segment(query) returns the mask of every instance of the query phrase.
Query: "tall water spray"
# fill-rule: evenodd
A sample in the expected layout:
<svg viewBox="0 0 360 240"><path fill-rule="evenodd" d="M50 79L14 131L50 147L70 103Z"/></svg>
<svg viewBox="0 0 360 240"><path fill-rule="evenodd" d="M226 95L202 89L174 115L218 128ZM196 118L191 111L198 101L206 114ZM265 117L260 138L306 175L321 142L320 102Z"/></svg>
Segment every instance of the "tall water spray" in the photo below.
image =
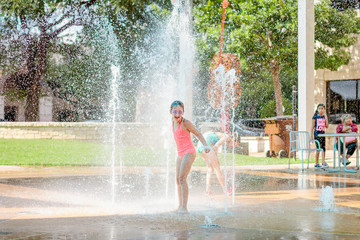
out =
<svg viewBox="0 0 360 240"><path fill-rule="evenodd" d="M106 67L108 67L108 79L103 79L108 81L108 85L109 93L107 101L107 106L105 106L106 112L105 120L109 126L108 131L104 131L104 143L111 145L111 158L109 164L111 168L111 199L113 205L115 203L116 189L120 185L119 181L116 177L116 167L120 165L120 177L121 175L122 162L119 158L120 152L119 146L121 145L121 135L119 131L117 131L117 123L120 114L121 98L119 94L119 88L121 80L120 71L120 53L119 44L113 28L109 21L105 18L101 18L97 19L94 19L94 24L96 31L94 38L94 48L103 51L107 58Z"/></svg>
<svg viewBox="0 0 360 240"><path fill-rule="evenodd" d="M179 22L177 27L179 35L179 82L178 80L179 97L183 98L185 104L190 111L188 111L187 118L192 119L192 107L193 109L192 100L192 90L193 86L192 82L194 56L195 54L194 41L192 35L192 1L188 0L183 0L175 2L173 13L178 13L177 17Z"/></svg>
<svg viewBox="0 0 360 240"><path fill-rule="evenodd" d="M136 44L132 50L136 59L140 82L137 83L136 121L148 126L149 131L143 131L144 135L155 133L151 129L156 129L155 135L151 137L158 140L147 143L154 152L161 151L157 164L163 166L162 170L164 178L164 185L146 185L145 193L154 193L163 188L167 201L170 195L176 197L176 192L169 192L175 182L174 171L175 157L174 144L171 127L171 116L169 112L170 103L177 99L183 101L185 105L185 118L192 119L192 83L194 52L194 42L192 37L191 14L191 1L174 1L173 10L165 25L157 19L153 19L159 28L150 30L141 44ZM110 131L105 141L110 142L111 148L111 198L113 204L120 201L116 197L121 189L122 165L120 144L121 140L121 132L118 128L118 122L123 101L119 93L127 89L120 89L122 68L121 61L117 60L111 65L110 98L108 103L107 120L110 125ZM120 55L117 48L118 43L110 25L106 22L107 29L103 30L108 39L109 49L118 55L113 59L118 59ZM116 166L120 166L120 175L116 171Z"/></svg>
<svg viewBox="0 0 360 240"><path fill-rule="evenodd" d="M120 75L120 70L118 66L113 65L111 66L112 78L110 88L111 93L111 97L109 106L109 110L111 119L111 161L112 176L111 183L111 192L112 204L116 203L115 202L116 190L117 182L116 177L116 173L115 168L116 170L117 154L117 144L116 144L118 140L116 132L116 122L118 115L118 110L120 103L120 101L118 95L118 81L117 81ZM122 167L122 163L121 158L119 162L120 167L120 172ZM120 177L121 175L121 171L120 173Z"/></svg>
<svg viewBox="0 0 360 240"><path fill-rule="evenodd" d="M231 69L226 71L224 64L220 64L214 71L215 77L215 82L220 86L222 90L221 109L221 113L223 117L224 135L228 134L226 125L227 125L228 117L230 113L230 110L232 110L232 124L234 120L234 108L228 109L231 107L231 103L235 102L235 94L233 86L231 89L229 92L229 87L234 85L235 82L238 81L236 74L236 69ZM232 153L233 157L232 172L232 201L234 204L234 195L235 181L234 183L235 175L235 157L234 148L235 144L233 139L233 144ZM224 148L224 167L225 189L228 189L227 178L228 180L227 171L227 141L225 141ZM225 212L227 212L227 196L228 192L226 190L225 195ZM232 133L234 133L235 127L233 123Z"/></svg>
<svg viewBox="0 0 360 240"><path fill-rule="evenodd" d="M221 110L222 120L222 128L225 136L230 133L230 128L229 123L233 124L232 132L234 135L232 139L233 150L232 151L233 156L232 173L232 199L234 204L235 174L235 138L235 123L234 125L235 108L239 103L241 93L240 76L241 72L240 68L241 68L240 60L236 55L229 53L223 53L223 46L225 19L226 7L227 9L229 3L228 0L224 0L222 3L222 18L220 42L220 47L219 52L215 54L210 65L211 69L210 79L207 91L208 97L212 108ZM227 189L227 142L226 140L224 146L225 152L224 150L225 185L225 189ZM225 193L225 212L227 212L227 190ZM232 119L230 123L230 110L232 110Z"/></svg>
<svg viewBox="0 0 360 240"><path fill-rule="evenodd" d="M173 9L168 19L166 25L158 24L158 28L144 38L148 48L137 48L136 51L140 65L143 70L141 75L142 81L139 87L137 98L137 108L136 121L151 124L155 124L159 130L157 138L161 141L158 141L159 147L166 150L164 163L166 173L164 181L165 183L164 189L167 200L170 194L169 189L172 184L175 184L171 175L172 165L175 161L174 142L172 138L171 121L169 110L171 102L175 100L181 100L185 105L185 118L192 119L192 82L194 53L194 41L192 36L191 15L191 1L187 0L185 1L173 1Z"/></svg>
<svg viewBox="0 0 360 240"><path fill-rule="evenodd" d="M191 26L191 1L188 0L184 1L174 1L173 9L167 21L166 25L159 23L157 29L145 36L145 41L148 48L136 48L138 60L142 70L142 81L138 91L137 114L137 121L144 122L154 122L169 123L169 107L171 102L176 99L181 100L185 105L185 115L188 119L192 119L192 86L193 64L195 52Z"/></svg>

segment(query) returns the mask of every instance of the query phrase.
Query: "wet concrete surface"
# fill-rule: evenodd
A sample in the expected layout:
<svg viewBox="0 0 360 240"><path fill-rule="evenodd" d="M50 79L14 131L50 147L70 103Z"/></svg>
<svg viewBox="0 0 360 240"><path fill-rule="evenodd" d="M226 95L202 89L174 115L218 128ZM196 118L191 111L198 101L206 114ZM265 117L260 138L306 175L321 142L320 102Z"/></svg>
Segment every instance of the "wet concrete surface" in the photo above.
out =
<svg viewBox="0 0 360 240"><path fill-rule="evenodd" d="M52 168L0 167L0 239L31 239L35 240L52 239L205 239L360 239L360 173L353 174L317 172L310 170L302 171L296 168L289 170L282 168L269 170L261 169L236 169L234 204L231 196L227 196L227 211L225 212L225 197L213 176L213 196L205 196L205 168L193 168L188 180L190 188L189 208L190 214L177 214L172 212L176 207L174 172L167 174L162 169L130 168L117 175L114 202L112 198L110 169L104 168ZM332 186L335 198L335 208L330 211L323 209L319 201L322 186ZM217 227L203 227L208 219Z"/></svg>

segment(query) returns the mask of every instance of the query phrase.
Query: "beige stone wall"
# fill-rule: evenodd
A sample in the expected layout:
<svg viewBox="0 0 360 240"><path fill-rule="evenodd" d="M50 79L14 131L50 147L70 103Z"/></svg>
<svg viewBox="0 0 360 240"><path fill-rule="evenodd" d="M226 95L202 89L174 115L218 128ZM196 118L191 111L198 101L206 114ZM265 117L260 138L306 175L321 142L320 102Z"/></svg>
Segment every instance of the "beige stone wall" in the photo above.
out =
<svg viewBox="0 0 360 240"><path fill-rule="evenodd" d="M104 142L111 142L111 140L113 125L108 123L82 122L0 122L0 138L9 139L50 139L73 140L78 140ZM138 146L159 147L170 146L174 144L171 138L171 129L164 131L159 131L159 129L149 124L137 123L116 123L115 126L116 139L117 143L129 146ZM117 142L121 139L121 143Z"/></svg>
<svg viewBox="0 0 360 240"><path fill-rule="evenodd" d="M241 137L241 142L244 143L248 143L249 151L249 153L258 153L262 152L266 153L270 148L269 143L269 138L268 136L264 137L254 136L249 136L245 137Z"/></svg>

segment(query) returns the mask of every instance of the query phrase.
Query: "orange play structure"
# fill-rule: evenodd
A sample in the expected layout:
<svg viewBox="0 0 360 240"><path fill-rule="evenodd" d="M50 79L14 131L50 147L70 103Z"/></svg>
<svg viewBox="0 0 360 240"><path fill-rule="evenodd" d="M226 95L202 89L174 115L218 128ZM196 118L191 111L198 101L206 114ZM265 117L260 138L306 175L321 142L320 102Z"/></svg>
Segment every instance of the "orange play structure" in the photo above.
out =
<svg viewBox="0 0 360 240"><path fill-rule="evenodd" d="M220 43L220 51L214 55L213 60L212 58L210 73L211 71L210 79L207 90L208 99L213 109L223 109L222 118L222 125L223 131L229 133L229 113L230 109L234 109L238 104L240 100L241 94L241 86L240 82L241 66L240 59L236 55L229 53L223 53L223 39L225 19L225 11L228 6L228 0L224 0L222 4L223 12L222 17L222 21ZM224 75L230 71L234 71L233 74L235 74L235 80L222 76L223 81L226 81L220 83L217 77L220 73L219 68L223 70Z"/></svg>

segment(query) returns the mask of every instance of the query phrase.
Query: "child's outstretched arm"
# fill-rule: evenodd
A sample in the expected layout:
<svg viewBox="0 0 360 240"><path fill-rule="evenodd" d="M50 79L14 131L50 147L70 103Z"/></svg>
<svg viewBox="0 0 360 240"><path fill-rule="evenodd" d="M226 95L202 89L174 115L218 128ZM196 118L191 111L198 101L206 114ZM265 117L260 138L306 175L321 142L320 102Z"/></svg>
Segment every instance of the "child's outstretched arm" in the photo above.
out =
<svg viewBox="0 0 360 240"><path fill-rule="evenodd" d="M223 135L221 138L218 133L217 134L220 138L220 139L213 147L214 151L217 152L220 147L224 144L228 137L228 136L227 134L223 134Z"/></svg>
<svg viewBox="0 0 360 240"><path fill-rule="evenodd" d="M201 133L201 132L197 130L195 126L188 120L187 120L183 122L184 126L187 130L195 135L200 141L203 144L205 153L208 153L210 150L210 148L207 143L205 139Z"/></svg>

